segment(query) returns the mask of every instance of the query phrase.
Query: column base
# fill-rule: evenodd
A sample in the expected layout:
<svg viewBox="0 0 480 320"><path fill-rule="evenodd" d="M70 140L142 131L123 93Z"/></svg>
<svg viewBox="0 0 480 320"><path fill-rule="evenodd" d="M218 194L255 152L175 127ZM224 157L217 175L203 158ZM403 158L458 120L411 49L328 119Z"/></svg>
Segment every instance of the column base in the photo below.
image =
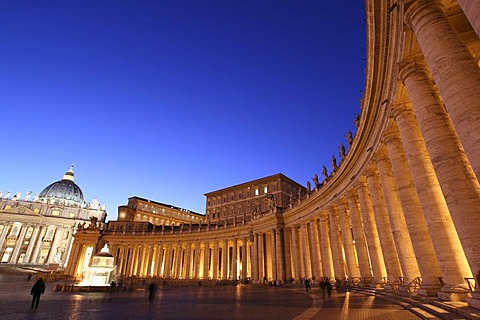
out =
<svg viewBox="0 0 480 320"><path fill-rule="evenodd" d="M480 291L475 291L471 293L471 297L466 297L466 301L467 301L469 307L474 308L480 310Z"/></svg>
<svg viewBox="0 0 480 320"><path fill-rule="evenodd" d="M384 289L386 285L385 283L372 283L368 285L368 287L376 289Z"/></svg>
<svg viewBox="0 0 480 320"><path fill-rule="evenodd" d="M460 284L458 285L444 285L441 289L437 294L440 299L444 301L466 301L466 298L471 296L468 286L465 284Z"/></svg>

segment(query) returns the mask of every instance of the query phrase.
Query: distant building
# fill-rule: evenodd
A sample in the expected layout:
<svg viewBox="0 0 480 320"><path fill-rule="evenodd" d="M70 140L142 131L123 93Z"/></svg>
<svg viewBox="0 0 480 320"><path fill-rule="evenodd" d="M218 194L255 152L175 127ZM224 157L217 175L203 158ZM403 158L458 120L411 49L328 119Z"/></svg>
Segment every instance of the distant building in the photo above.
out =
<svg viewBox="0 0 480 320"><path fill-rule="evenodd" d="M284 175L280 173L212 192L206 193L206 218L211 222L215 223L221 221L232 223L248 222L258 216L270 211L275 207L285 208L305 195L306 191L305 187L292 180Z"/></svg>
<svg viewBox="0 0 480 320"><path fill-rule="evenodd" d="M98 200L94 199L91 203L86 203L81 189L74 181L73 167L65 173L62 179L49 185L37 195L33 196L29 191L22 200L20 192L11 197L9 193L0 192L0 260L2 264L43 266L52 265L64 266L73 240L73 233L77 226L86 227L90 224L92 219L103 225L107 214L105 206L99 204Z"/></svg>

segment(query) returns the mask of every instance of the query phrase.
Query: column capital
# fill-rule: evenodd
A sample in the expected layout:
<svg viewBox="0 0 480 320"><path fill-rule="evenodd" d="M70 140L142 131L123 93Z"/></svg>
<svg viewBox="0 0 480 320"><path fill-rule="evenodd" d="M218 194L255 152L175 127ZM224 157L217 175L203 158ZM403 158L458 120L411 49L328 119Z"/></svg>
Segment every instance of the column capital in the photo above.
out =
<svg viewBox="0 0 480 320"><path fill-rule="evenodd" d="M367 168L364 173L367 178L373 176L377 176L378 174L378 169L375 163L373 161Z"/></svg>
<svg viewBox="0 0 480 320"><path fill-rule="evenodd" d="M383 139L383 141L387 144L388 144L394 141L401 141L401 138L395 121L392 119L384 132ZM379 154L379 152L376 153Z"/></svg>
<svg viewBox="0 0 480 320"><path fill-rule="evenodd" d="M361 176L358 180L357 184L357 188L360 189L367 188L367 186L368 184L365 176Z"/></svg>
<svg viewBox="0 0 480 320"><path fill-rule="evenodd" d="M408 112L415 116L415 114L411 104L409 101L401 101L403 102L398 102L390 104L390 109L392 117L396 120L400 116ZM394 127L395 125L390 123L389 127ZM388 127L387 130L389 129Z"/></svg>
<svg viewBox="0 0 480 320"><path fill-rule="evenodd" d="M441 14L445 17L445 6L442 0L416 0L407 8L404 14L404 23L408 26L412 28L416 23L419 19L425 16L435 14Z"/></svg>
<svg viewBox="0 0 480 320"><path fill-rule="evenodd" d="M407 79L413 75L419 75L423 78L430 80L429 74L429 70L425 62L423 61L409 60L405 60L407 61L403 61L398 64L399 69L398 74L398 79L399 79L405 84L406 79Z"/></svg>
<svg viewBox="0 0 480 320"><path fill-rule="evenodd" d="M382 161L389 160L389 156L387 147L383 144L381 144L378 149L376 155L375 153L374 161L377 163ZM378 171L378 166L377 169Z"/></svg>
<svg viewBox="0 0 480 320"><path fill-rule="evenodd" d="M347 200L345 196L341 197L337 202L337 206L346 206L347 204Z"/></svg>

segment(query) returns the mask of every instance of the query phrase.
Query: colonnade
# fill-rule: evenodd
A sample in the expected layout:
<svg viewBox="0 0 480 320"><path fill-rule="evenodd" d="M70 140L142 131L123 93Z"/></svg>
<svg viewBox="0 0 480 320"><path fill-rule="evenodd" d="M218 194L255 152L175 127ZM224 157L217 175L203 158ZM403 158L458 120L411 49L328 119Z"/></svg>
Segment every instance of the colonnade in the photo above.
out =
<svg viewBox="0 0 480 320"><path fill-rule="evenodd" d="M168 234L148 240L150 244L121 244L120 239L106 234L102 239L111 245L121 276L158 276L203 279L226 279L249 278L255 282L270 281L282 283L308 278L344 279L350 282L416 292L425 295L439 295L443 298L465 297L468 293L466 280L480 269L480 134L480 51L479 30L480 2L458 0L476 35L460 35L447 16L444 2L439 0L396 1L397 10L387 2L367 1L367 36L369 40L366 88L359 127L348 153L332 176L295 206L277 209L275 214L259 218L239 227L225 228L217 239L215 230L200 235L193 233L180 243ZM240 230L245 230L245 236L234 238Z"/></svg>
<svg viewBox="0 0 480 320"><path fill-rule="evenodd" d="M28 264L32 265L57 263L63 266L67 259L68 249L68 244L72 241L73 226L64 226L25 222L4 222L0 237L0 248L2 263L21 264Z"/></svg>

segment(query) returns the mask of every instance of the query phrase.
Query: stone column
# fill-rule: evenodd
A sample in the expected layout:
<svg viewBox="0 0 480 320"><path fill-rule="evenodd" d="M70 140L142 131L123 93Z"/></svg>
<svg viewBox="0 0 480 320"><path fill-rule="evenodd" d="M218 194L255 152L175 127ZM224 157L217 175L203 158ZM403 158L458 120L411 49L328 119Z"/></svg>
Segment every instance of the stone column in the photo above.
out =
<svg viewBox="0 0 480 320"><path fill-rule="evenodd" d="M293 276L292 267L293 263L291 247L292 247L292 235L291 237L292 228L290 227L284 227L283 231L284 241L284 252L283 250L285 265L285 281L289 283L290 283Z"/></svg>
<svg viewBox="0 0 480 320"><path fill-rule="evenodd" d="M231 277L233 280L237 280L238 279L237 262L237 255L238 243L236 238L235 237L232 241L232 252L231 271Z"/></svg>
<svg viewBox="0 0 480 320"><path fill-rule="evenodd" d="M27 228L28 230L28 225L23 225L22 223L22 225L19 236L16 241L14 250L10 259L10 262L16 264L17 264L17 260L19 255L20 250L22 246L26 232Z"/></svg>
<svg viewBox="0 0 480 320"><path fill-rule="evenodd" d="M194 278L196 279L200 279L201 260L201 243L199 242L198 241L195 245L195 263Z"/></svg>
<svg viewBox="0 0 480 320"><path fill-rule="evenodd" d="M163 245L161 242L159 245L158 243L156 254L156 261L155 265L154 276L160 277L158 276L163 276L163 270L162 270L164 251Z"/></svg>
<svg viewBox="0 0 480 320"><path fill-rule="evenodd" d="M480 247L480 221L477 217L480 206L480 185L469 163L440 98L437 94L433 85L430 80L425 65L416 63L404 66L400 72L400 76L404 82L412 101L412 106L405 104L397 107L398 117L402 117L403 121L411 122L415 121L414 111L429 154L443 194L468 260L470 264L472 273L469 275L465 274L464 277L469 277L480 268L480 255L478 254ZM402 121L396 121L400 125Z"/></svg>
<svg viewBox="0 0 480 320"><path fill-rule="evenodd" d="M423 282L421 294L426 295L435 295L440 288L439 278L441 273L437 258L424 214L423 214L419 199L414 186L413 180L400 137L393 123L385 133L385 141L392 167L397 187L399 198L402 204L405 219L417 260L421 278Z"/></svg>
<svg viewBox="0 0 480 320"><path fill-rule="evenodd" d="M329 224L328 219L328 214L325 212L321 212L319 219L320 227L320 232L321 250L324 276L330 278L330 279L334 278L334 273L333 260L330 239L329 234L330 236Z"/></svg>
<svg viewBox="0 0 480 320"><path fill-rule="evenodd" d="M177 279L182 278L183 278L184 270L185 266L185 262L184 257L185 259L185 254L183 246L183 243L179 243L177 246L177 250L175 260L176 260L175 265L175 275ZM182 265L182 259L184 263Z"/></svg>
<svg viewBox="0 0 480 320"><path fill-rule="evenodd" d="M477 0L457 0L458 3L462 9L465 15L469 21L472 26L478 37L480 37L480 2Z"/></svg>
<svg viewBox="0 0 480 320"><path fill-rule="evenodd" d="M321 259L320 246L320 242L318 226L315 220L311 220L309 224L310 230L311 239L310 246L312 257L312 266L313 276L317 280L322 277Z"/></svg>
<svg viewBox="0 0 480 320"><path fill-rule="evenodd" d="M185 272L184 270L185 278L186 279L190 279L192 274L191 272L192 266L191 261L192 259L191 254L192 244L187 242L186 246L185 257L184 266Z"/></svg>
<svg viewBox="0 0 480 320"><path fill-rule="evenodd" d="M347 202L345 198L342 198L338 203L338 209L339 219L344 246L344 250L348 275L348 279L360 277L360 273L357 265L357 261L354 248L354 242L351 229L352 229L349 215L347 209Z"/></svg>
<svg viewBox="0 0 480 320"><path fill-rule="evenodd" d="M346 278L345 269L345 262L343 258L342 249L342 244L340 234L338 219L337 220L338 214L338 210L336 206L330 206L329 209L330 234L331 240L332 253L334 264L334 272L335 278L342 279Z"/></svg>
<svg viewBox="0 0 480 320"><path fill-rule="evenodd" d="M212 278L213 280L217 280L219 279L218 275L219 259L219 245L218 241L215 241L214 244L213 254L212 261Z"/></svg>
<svg viewBox="0 0 480 320"><path fill-rule="evenodd" d="M426 61L432 73L451 119L455 127L464 149L478 179L480 179L480 130L480 68L468 49L464 44L446 16L444 6L441 0L417 0L405 11L405 23L413 29Z"/></svg>
<svg viewBox="0 0 480 320"><path fill-rule="evenodd" d="M251 249L252 267L252 277L254 282L259 282L260 280L259 276L258 261L258 234L254 232L253 237L253 244Z"/></svg>
<svg viewBox="0 0 480 320"><path fill-rule="evenodd" d="M37 264L38 258L38 256L43 245L43 238L45 235L47 228L46 226L42 225L41 227L40 234L36 242L33 254L31 261L32 264Z"/></svg>
<svg viewBox="0 0 480 320"><path fill-rule="evenodd" d="M246 237L245 237L242 242L241 253L242 257L241 258L242 269L241 276L242 280L248 279L247 278L248 260L247 251L247 247L248 241Z"/></svg>
<svg viewBox="0 0 480 320"><path fill-rule="evenodd" d="M72 247L70 259L68 262L67 268L65 270L65 274L71 276L73 276L78 263L79 250L80 246L77 242L75 242Z"/></svg>
<svg viewBox="0 0 480 320"><path fill-rule="evenodd" d="M355 242L355 246L358 258L360 274L362 278L367 278L372 277L370 262L364 231L363 224L359 207L357 196L357 191L358 190L354 189L347 192L347 198L350 215L352 226L353 235Z"/></svg>
<svg viewBox="0 0 480 320"><path fill-rule="evenodd" d="M136 271L137 269L136 275L139 276L145 276L144 272L145 266L144 262L144 258L146 254L147 249L146 245L139 245L138 253L138 257Z"/></svg>
<svg viewBox="0 0 480 320"><path fill-rule="evenodd" d="M292 245L292 258L293 274L294 278L298 281L300 281L304 275L304 274L302 270L302 265L303 265L300 252L300 248L298 236L298 228L297 226L293 226L291 231Z"/></svg>
<svg viewBox="0 0 480 320"><path fill-rule="evenodd" d="M173 248L172 244L167 244L166 247L166 254L164 268L164 275L167 279L168 278L171 276L172 263L173 255Z"/></svg>
<svg viewBox="0 0 480 320"><path fill-rule="evenodd" d="M222 264L221 268L222 274L222 278L223 280L227 280L228 278L228 262L229 250L228 241L224 240L221 242L223 243L222 256Z"/></svg>
<svg viewBox="0 0 480 320"><path fill-rule="evenodd" d="M3 247L4 242L7 235L11 226L11 223L6 222L5 224L4 222L4 227L0 236L0 249L4 248Z"/></svg>
<svg viewBox="0 0 480 320"><path fill-rule="evenodd" d="M367 180L370 196L375 214L375 219L382 249L384 257L388 280L388 283L398 283L399 279L402 275L397 252L390 222L385 202L382 193L382 189L378 175L377 167L372 163L365 173Z"/></svg>
<svg viewBox="0 0 480 320"><path fill-rule="evenodd" d="M30 263L30 258L33 251L35 247L35 244L37 240L38 234L39 236L40 227L39 225L35 225L34 228L34 230L30 239L30 240L26 253L24 260L24 263ZM1 245L0 248L1 250Z"/></svg>
<svg viewBox="0 0 480 320"><path fill-rule="evenodd" d="M263 233L259 233L258 238L258 263L259 277L260 281L263 281L266 276L265 272L264 255L264 235Z"/></svg>
<svg viewBox="0 0 480 320"><path fill-rule="evenodd" d="M468 278L472 275L466 262L466 258L441 189L434 170L414 114L412 108L406 108L404 104L392 104L392 112L395 118L407 158L414 184L427 224L441 270L447 288L453 287L464 282L465 274Z"/></svg>
<svg viewBox="0 0 480 320"><path fill-rule="evenodd" d="M272 276L272 281L276 281L279 280L279 276L277 273L277 265L276 246L276 233L274 229L270 231L270 243L271 259L270 257L271 262Z"/></svg>
<svg viewBox="0 0 480 320"><path fill-rule="evenodd" d="M203 279L209 279L210 277L210 259L211 261L210 253L211 249L210 248L210 244L207 240L207 242L205 242L204 255L204 262L203 275Z"/></svg>
<svg viewBox="0 0 480 320"><path fill-rule="evenodd" d="M385 265L377 230L377 226L375 221L373 208L367 186L366 177L361 177L358 182L358 195L364 226L365 233L373 271L374 283L381 283L386 275Z"/></svg>
<svg viewBox="0 0 480 320"><path fill-rule="evenodd" d="M275 244L276 256L277 284L281 284L281 283L285 282L284 271L284 259L283 252L284 252L282 244L282 229L278 228L274 230L275 234Z"/></svg>
<svg viewBox="0 0 480 320"><path fill-rule="evenodd" d="M309 245L308 234L307 228L305 223L304 223L300 225L301 245L301 251L303 258L303 268L304 272L303 275L307 278L311 278L312 275L311 270L311 261Z"/></svg>
<svg viewBox="0 0 480 320"><path fill-rule="evenodd" d="M400 199L398 193L392 168L386 147L381 145L375 158L379 173L385 202L390 220L391 230L394 239L402 274L404 283L408 284L421 274L419 268L410 236L409 231ZM408 192L403 189L402 193Z"/></svg>

